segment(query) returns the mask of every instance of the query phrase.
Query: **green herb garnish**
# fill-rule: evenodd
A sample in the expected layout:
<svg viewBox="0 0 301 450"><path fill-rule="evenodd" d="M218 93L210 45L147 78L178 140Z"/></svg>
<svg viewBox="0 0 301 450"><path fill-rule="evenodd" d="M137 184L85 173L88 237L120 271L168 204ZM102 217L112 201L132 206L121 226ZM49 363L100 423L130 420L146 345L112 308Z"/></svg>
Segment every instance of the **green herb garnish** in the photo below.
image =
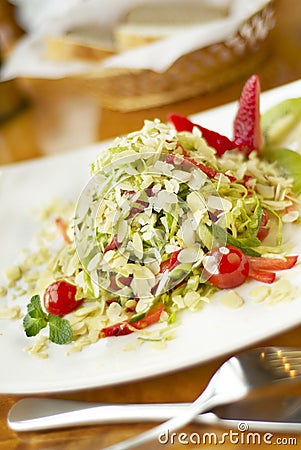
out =
<svg viewBox="0 0 301 450"><path fill-rule="evenodd" d="M34 295L31 299L30 303L27 306L27 313L23 320L23 325L25 332L28 337L36 336L42 329L49 325L49 339L53 342L60 345L72 342L72 329L69 321L58 316L52 314L48 314L43 311L41 304L39 295Z"/></svg>

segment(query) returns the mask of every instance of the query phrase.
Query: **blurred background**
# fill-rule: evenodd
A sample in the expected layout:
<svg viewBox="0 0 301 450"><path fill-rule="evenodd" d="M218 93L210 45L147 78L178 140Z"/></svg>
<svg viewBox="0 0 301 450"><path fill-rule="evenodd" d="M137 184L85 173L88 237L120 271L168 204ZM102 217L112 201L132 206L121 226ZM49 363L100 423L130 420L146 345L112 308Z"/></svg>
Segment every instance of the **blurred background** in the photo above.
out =
<svg viewBox="0 0 301 450"><path fill-rule="evenodd" d="M192 8L202 8L202 13L196 14L196 9L189 13L179 6L178 13L171 14L170 5L157 2L140 7L137 2L132 2L134 6L118 15L117 10L123 2L117 1L114 8L108 9L108 21L115 24L113 40L107 32L107 21L99 25L91 20L93 8L101 7L102 1L90 1L91 9L86 5L87 22L84 28L78 19L79 11L72 16L63 11L62 2L56 1L16 0L12 1L0 0L0 20L1 66L2 80L0 84L0 165L36 157L75 150L89 144L140 128L144 119L160 118L165 121L168 113L173 112L188 115L238 99L242 87L249 75L256 72L260 75L262 91L300 78L301 72L301 0L257 1L258 9L250 12L250 17L245 16L241 4L257 3L217 0L208 3L204 0L192 2ZM102 68L101 62L113 55L129 57L125 61L146 56L149 48L156 52L162 61L174 51L178 36L187 36L187 43L194 36L188 26L196 33L209 24L213 35L221 35L211 44L207 42L198 46L181 55L175 52L174 61L164 71L158 72L142 67L132 67ZM237 16L241 15L241 23L236 32L226 36L224 31L216 26L229 19L231 3L236 4ZM17 76L7 76L7 65L17 53L18 71ZM31 59L30 51L35 52L35 47L43 43L43 53L40 59ZM50 69L64 68L68 71L60 76L47 76L48 64ZM39 62L44 71L43 76L29 75L31 62L39 70ZM69 0L64 2L64 8L73 7L76 1ZM54 32L39 34L41 29L48 27ZM61 8L64 21L57 20ZM25 39L27 43L25 47L19 44ZM46 15L53 18L47 22ZM168 50L167 43L174 46Z"/></svg>

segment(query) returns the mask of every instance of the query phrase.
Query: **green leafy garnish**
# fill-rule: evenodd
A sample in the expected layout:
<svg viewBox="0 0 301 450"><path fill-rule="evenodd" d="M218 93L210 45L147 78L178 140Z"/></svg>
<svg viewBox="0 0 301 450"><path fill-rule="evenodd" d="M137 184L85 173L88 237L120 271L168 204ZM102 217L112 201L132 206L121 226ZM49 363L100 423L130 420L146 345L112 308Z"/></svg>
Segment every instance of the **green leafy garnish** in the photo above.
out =
<svg viewBox="0 0 301 450"><path fill-rule="evenodd" d="M260 245L260 241L255 237L246 238L240 239L234 237L224 229L216 224L212 223L211 228L213 235L220 241L234 246L240 249L244 253L249 256L260 256L262 255L251 247L256 247Z"/></svg>
<svg viewBox="0 0 301 450"><path fill-rule="evenodd" d="M58 316L51 314L48 315L49 327L49 340L57 344L61 344L70 343L72 340L72 330L69 321Z"/></svg>
<svg viewBox="0 0 301 450"><path fill-rule="evenodd" d="M27 313L23 320L23 325L25 332L28 337L36 336L42 329L49 325L49 339L53 342L60 345L72 342L72 329L69 321L58 316L52 314L48 314L43 311L41 304L39 295L34 295L31 299L30 303L27 306Z"/></svg>
<svg viewBox="0 0 301 450"><path fill-rule="evenodd" d="M27 306L27 310L28 312L23 321L23 325L25 330L25 332L28 337L37 335L40 331L42 329L46 327L48 322L47 315L42 309L40 301L40 295L36 295L31 298L30 302Z"/></svg>

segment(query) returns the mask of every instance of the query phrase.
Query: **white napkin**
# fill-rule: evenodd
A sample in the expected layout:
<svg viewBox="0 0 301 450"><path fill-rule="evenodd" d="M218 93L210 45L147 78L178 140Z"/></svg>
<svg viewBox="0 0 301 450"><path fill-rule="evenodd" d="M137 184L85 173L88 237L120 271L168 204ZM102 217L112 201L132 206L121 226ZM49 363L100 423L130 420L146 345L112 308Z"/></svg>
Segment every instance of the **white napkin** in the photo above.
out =
<svg viewBox="0 0 301 450"><path fill-rule="evenodd" d="M175 35L159 41L119 53L99 62L71 61L55 61L46 58L44 44L48 36L61 36L70 28L92 24L96 24L107 29L113 29L127 9L144 2L150 4L145 0L42 0L10 0L17 5L19 20L28 32L26 36L20 39L2 69L1 79L6 80L18 77L51 78L59 78L72 75L89 74L96 72L108 67L121 67L137 69L147 69L159 72L164 72L182 55L208 45L223 41L234 35L241 24L257 11L270 2L270 0L250 0L246 2L239 0L211 0L210 4L216 4L229 8L230 14L225 18L192 27L187 31L182 31ZM164 0L173 6L174 0ZM152 3L161 3L161 0L152 0Z"/></svg>

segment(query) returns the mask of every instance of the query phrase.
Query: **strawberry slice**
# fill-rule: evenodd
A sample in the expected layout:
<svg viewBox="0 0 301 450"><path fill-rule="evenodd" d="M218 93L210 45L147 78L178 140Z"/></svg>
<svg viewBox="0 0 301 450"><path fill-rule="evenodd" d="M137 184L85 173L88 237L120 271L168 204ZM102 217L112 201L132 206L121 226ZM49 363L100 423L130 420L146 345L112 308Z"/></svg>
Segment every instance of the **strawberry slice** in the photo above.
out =
<svg viewBox="0 0 301 450"><path fill-rule="evenodd" d="M178 132L185 131L192 132L193 128L196 127L201 130L203 138L204 138L209 146L213 147L216 151L217 156L221 156L225 151L234 149L237 145L227 137L216 132L208 129L198 124L191 122L187 117L172 113L168 117Z"/></svg>
<svg viewBox="0 0 301 450"><path fill-rule="evenodd" d="M262 147L263 141L260 124L260 81L258 75L252 75L247 81L242 91L239 103L239 107L234 122L234 142L238 148L248 154L253 150L259 151Z"/></svg>

